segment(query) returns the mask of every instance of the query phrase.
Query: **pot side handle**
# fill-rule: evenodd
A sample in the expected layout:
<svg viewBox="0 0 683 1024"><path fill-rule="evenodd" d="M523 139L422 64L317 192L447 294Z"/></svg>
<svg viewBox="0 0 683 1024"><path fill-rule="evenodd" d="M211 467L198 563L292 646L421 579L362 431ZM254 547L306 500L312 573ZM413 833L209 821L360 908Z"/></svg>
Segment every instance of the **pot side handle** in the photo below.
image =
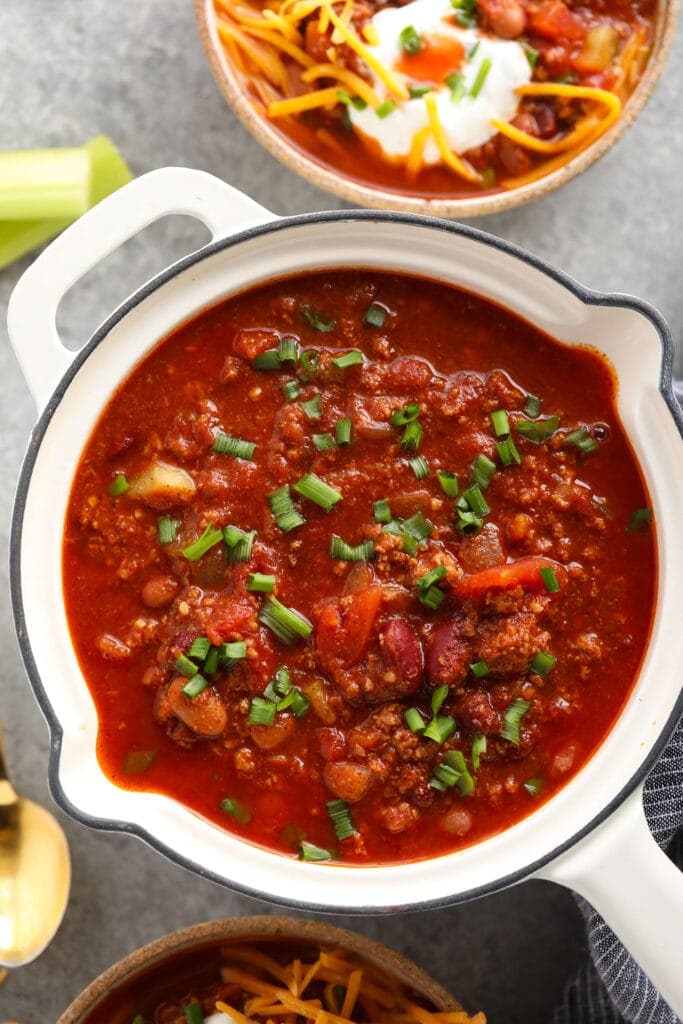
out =
<svg viewBox="0 0 683 1024"><path fill-rule="evenodd" d="M204 223L215 240L249 227L276 219L275 215L221 180L205 172L179 167L167 167L150 172L132 181L96 205L54 240L22 275L11 296L8 308L8 332L17 359L38 408L42 409L76 354L62 346L56 327L56 313L61 300L68 290L100 261L133 236L158 219L173 214L189 215Z"/></svg>
<svg viewBox="0 0 683 1024"><path fill-rule="evenodd" d="M658 846L651 833L644 814L641 785L609 818L575 846L539 871L539 876L573 889L591 903L639 964L674 1012L683 1019L683 964L681 960L681 927L683 923L683 874Z"/></svg>

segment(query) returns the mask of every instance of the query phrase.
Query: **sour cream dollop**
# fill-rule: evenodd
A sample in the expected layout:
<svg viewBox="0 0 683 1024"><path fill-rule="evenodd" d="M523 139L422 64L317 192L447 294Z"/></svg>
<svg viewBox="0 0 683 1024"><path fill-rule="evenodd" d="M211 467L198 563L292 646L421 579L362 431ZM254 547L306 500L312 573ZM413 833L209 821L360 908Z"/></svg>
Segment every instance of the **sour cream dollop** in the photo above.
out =
<svg viewBox="0 0 683 1024"><path fill-rule="evenodd" d="M449 147L460 154L484 144L497 133L491 122L494 117L508 122L515 116L520 101L514 90L530 81L532 71L525 52L519 43L486 35L475 27L465 28L455 23L455 12L449 0L414 0L403 7L381 9L371 20L378 43L368 47L376 58L409 86L430 86ZM408 156L415 134L429 124L424 98L420 96L404 100L396 99L396 108L382 118L369 106L361 110L352 105L347 109L354 128L377 143L388 158L399 161ZM416 55L405 54L400 33L409 28L415 29L423 47ZM440 163L441 155L431 135L424 146L423 161L427 164ZM392 97L385 84L372 70L373 86L381 101ZM483 81L477 95L470 95L478 77L483 77ZM452 88L454 74L457 88Z"/></svg>

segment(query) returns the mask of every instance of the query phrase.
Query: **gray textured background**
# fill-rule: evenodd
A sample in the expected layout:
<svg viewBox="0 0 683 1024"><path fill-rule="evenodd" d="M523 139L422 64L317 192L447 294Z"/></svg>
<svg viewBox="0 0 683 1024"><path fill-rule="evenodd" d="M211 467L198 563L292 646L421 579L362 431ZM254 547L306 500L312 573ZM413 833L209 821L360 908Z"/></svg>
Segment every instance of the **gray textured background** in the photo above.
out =
<svg viewBox="0 0 683 1024"><path fill-rule="evenodd" d="M137 174L164 164L194 165L223 177L282 214L340 206L338 201L293 176L259 148L224 105L203 58L188 0L0 0L0 149L76 144L99 132L110 133ZM661 84L636 125L602 162L558 193L528 207L477 222L481 226L545 256L591 287L637 293L659 306L679 338L683 335L683 231L680 33L677 48ZM53 1021L85 984L119 956L175 927L221 915L264 912L264 904L235 896L168 863L134 839L96 833L64 820L73 855L74 885L67 917L54 943L38 962L11 975L0 991L0 1019L42 1024ZM579 918L570 895L547 883L532 882L470 905L429 915L345 921L415 958L451 988L471 1009L486 1008L492 1024L547 1023L566 979L586 953ZM0 273L0 594L1 709L11 767L18 789L46 804L47 731L29 691L19 657L8 608L5 552L14 482L35 411L7 342L4 309L25 261ZM197 227L176 219L148 230L87 277L62 304L59 320L63 335L74 348L82 343L106 313L145 277L203 240Z"/></svg>

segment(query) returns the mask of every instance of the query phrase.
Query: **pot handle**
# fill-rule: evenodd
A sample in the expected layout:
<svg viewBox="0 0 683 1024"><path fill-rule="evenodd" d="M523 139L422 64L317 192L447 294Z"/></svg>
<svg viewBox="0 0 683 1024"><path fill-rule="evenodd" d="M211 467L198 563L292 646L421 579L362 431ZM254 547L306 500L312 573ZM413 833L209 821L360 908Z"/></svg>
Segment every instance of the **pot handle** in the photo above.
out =
<svg viewBox="0 0 683 1024"><path fill-rule="evenodd" d="M42 409L76 354L62 346L56 327L56 314L61 299L71 287L100 261L133 236L156 220L171 214L185 214L202 221L215 239L276 219L275 215L220 179L202 171L178 167L167 167L150 172L134 180L99 203L58 236L26 270L15 287L8 306L8 332L19 364L38 408Z"/></svg>
<svg viewBox="0 0 683 1024"><path fill-rule="evenodd" d="M683 1019L683 974L680 955L683 914L683 874L658 846L649 829L643 807L641 785L611 816L571 849L544 867L537 875L575 890L591 903L630 952L676 1014Z"/></svg>

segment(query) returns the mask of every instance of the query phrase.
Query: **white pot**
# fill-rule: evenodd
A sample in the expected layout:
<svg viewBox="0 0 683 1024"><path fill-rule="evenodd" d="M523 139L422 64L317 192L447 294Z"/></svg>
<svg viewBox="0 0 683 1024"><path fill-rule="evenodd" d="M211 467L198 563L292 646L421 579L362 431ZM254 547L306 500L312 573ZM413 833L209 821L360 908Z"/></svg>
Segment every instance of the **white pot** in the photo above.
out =
<svg viewBox="0 0 683 1024"><path fill-rule="evenodd" d="M393 911L442 906L479 896L532 876L551 879L582 893L604 915L676 1011L683 1016L683 974L680 970L680 930L683 919L683 877L656 845L645 823L641 798L644 779L670 735L681 712L680 667L683 662L683 443L683 419L671 389L671 333L657 312L637 299L594 293L508 243L461 225L404 215L358 211L308 215L280 220L216 178L196 171L168 168L145 175L111 196L62 234L23 275L12 296L8 317L11 340L41 414L30 441L16 499L11 550L12 591L17 632L30 681L51 729L50 781L54 797L71 816L95 828L132 832L176 862L235 889L290 906L346 913ZM96 758L97 714L71 643L62 596L61 535L71 484L82 449L113 390L156 342L180 324L230 294L269 279L313 268L361 266L409 272L449 282L490 298L568 344L592 343L612 361L620 381L618 407L643 469L654 505L660 563L656 617L646 658L629 702L599 750L562 790L523 822L474 846L430 861L382 867L350 867L304 863L245 843L166 796L118 789L103 773ZM63 293L97 262L156 218L177 212L197 217L211 229L214 241L153 279L115 311L77 356L62 347L55 326L55 312Z"/></svg>

